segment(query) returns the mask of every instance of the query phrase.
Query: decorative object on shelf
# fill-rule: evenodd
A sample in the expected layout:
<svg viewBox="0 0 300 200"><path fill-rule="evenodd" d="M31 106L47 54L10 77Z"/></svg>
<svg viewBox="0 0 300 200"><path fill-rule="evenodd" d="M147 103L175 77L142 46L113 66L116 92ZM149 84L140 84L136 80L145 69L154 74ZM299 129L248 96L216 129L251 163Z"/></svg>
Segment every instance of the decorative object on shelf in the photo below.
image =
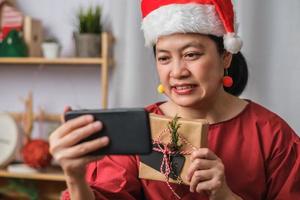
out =
<svg viewBox="0 0 300 200"><path fill-rule="evenodd" d="M31 57L41 57L42 55L42 49L41 47L43 39L43 32L42 25L41 21L28 16L25 16L24 18L23 31L23 37L28 49L28 56Z"/></svg>
<svg viewBox="0 0 300 200"><path fill-rule="evenodd" d="M52 157L49 151L49 144L47 141L39 139L31 139L31 134L33 126L34 115L33 114L33 106L32 93L30 93L28 98L25 101L25 111L23 116L22 125L25 136L24 145L21 151L24 162L25 163L31 167L38 168L43 168L49 166L51 162L52 158Z"/></svg>
<svg viewBox="0 0 300 200"><path fill-rule="evenodd" d="M27 47L23 39L21 32L16 30L11 30L9 33L0 44L0 57L25 57L28 55L27 52Z"/></svg>
<svg viewBox="0 0 300 200"><path fill-rule="evenodd" d="M33 57L41 57L42 53L41 49L42 37L42 28L41 21L37 20L25 15L15 7L15 0L0 0L0 42L4 40L12 30L16 30L22 33L22 40L23 38L27 47L27 52L28 56Z"/></svg>
<svg viewBox="0 0 300 200"><path fill-rule="evenodd" d="M8 114L4 113L0 113L0 147L1 151L0 156L0 167L4 167L14 160L16 151L17 151L19 142L20 140L20 134L19 134L17 125L13 118Z"/></svg>
<svg viewBox="0 0 300 200"><path fill-rule="evenodd" d="M40 173L40 170L36 168L31 167L26 164L22 163L14 162L10 164L6 167L7 172L14 173L25 174Z"/></svg>
<svg viewBox="0 0 300 200"><path fill-rule="evenodd" d="M49 151L49 144L47 141L39 139L35 139L33 140L29 140L22 149L22 155L25 163L31 167L41 169L39 168L44 168L49 166L51 163L52 157Z"/></svg>
<svg viewBox="0 0 300 200"><path fill-rule="evenodd" d="M0 0L0 41L3 41L9 33L10 31L15 30L21 31L22 30L23 20L23 14L16 8L15 7L15 2L10 0Z"/></svg>
<svg viewBox="0 0 300 200"><path fill-rule="evenodd" d="M95 10L94 8L90 6L85 12L82 7L77 15L78 21L78 32L74 32L74 36L76 51L76 56L79 57L100 57L101 34L102 30L101 21L101 8L100 6L96 6Z"/></svg>
<svg viewBox="0 0 300 200"><path fill-rule="evenodd" d="M42 48L43 56L48 59L54 59L59 57L60 53L60 46L56 38L52 37L53 38L49 38L45 40L42 44Z"/></svg>

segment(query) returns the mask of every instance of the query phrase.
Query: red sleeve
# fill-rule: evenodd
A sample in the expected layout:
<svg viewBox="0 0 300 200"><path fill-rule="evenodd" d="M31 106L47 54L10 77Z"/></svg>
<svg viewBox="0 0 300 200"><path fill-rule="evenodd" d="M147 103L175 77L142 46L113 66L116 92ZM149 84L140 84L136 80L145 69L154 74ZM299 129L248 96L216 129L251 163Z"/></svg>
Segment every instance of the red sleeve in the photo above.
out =
<svg viewBox="0 0 300 200"><path fill-rule="evenodd" d="M127 200L142 199L142 189L141 184L138 178L138 163L135 156L105 156L101 161L93 162L87 166L86 179L90 186L94 192L96 199L100 200L117 199ZM62 195L62 200L70 200L69 194L66 190Z"/></svg>
<svg viewBox="0 0 300 200"><path fill-rule="evenodd" d="M275 200L296 199L300 199L300 156L299 158L300 150L300 140L298 136L294 132L285 122L275 120L275 122L267 125L273 130L273 139L274 143L270 144L274 147L267 161L267 186L268 190L266 199Z"/></svg>

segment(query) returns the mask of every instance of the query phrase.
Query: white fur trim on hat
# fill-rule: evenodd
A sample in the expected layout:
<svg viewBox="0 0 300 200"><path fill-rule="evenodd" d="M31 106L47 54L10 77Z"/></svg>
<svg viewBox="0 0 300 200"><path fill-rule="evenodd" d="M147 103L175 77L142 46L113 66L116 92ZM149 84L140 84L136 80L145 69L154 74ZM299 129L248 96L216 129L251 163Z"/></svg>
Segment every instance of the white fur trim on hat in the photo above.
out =
<svg viewBox="0 0 300 200"><path fill-rule="evenodd" d="M151 46L155 44L160 36L168 35L176 33L194 33L211 34L217 36L223 36L226 32L222 23L219 17L216 12L214 5L207 5L192 3L188 4L174 4L163 6L155 10L150 13L143 19L142 26L142 30L144 31L145 41L145 46Z"/></svg>
<svg viewBox="0 0 300 200"><path fill-rule="evenodd" d="M241 50L243 43L240 37L238 36L234 33L229 33L225 34L223 38L224 40L224 48L229 52L233 54L235 54L239 52Z"/></svg>

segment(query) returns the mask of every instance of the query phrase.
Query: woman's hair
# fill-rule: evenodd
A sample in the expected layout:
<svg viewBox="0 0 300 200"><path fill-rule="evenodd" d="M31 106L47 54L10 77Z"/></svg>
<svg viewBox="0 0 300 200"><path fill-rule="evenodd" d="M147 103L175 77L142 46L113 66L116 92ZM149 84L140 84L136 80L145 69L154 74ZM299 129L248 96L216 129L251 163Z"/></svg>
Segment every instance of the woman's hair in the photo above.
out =
<svg viewBox="0 0 300 200"><path fill-rule="evenodd" d="M240 51L236 54L232 54L232 60L229 68L228 69L228 74L233 80L233 85L230 87L224 87L224 90L229 93L233 95L238 96L243 92L247 84L248 78L248 68L247 63L245 58ZM213 35L209 35L209 38L213 40L216 43L217 47L219 53L222 54L226 51L224 47L223 37L218 37Z"/></svg>
<svg viewBox="0 0 300 200"><path fill-rule="evenodd" d="M245 58L242 54L241 52L240 52L236 54L232 54L232 61L230 66L228 69L228 74L233 80L233 85L230 87L224 87L224 90L229 93L235 96L239 96L244 90L247 84L248 78L248 68L247 63ZM212 39L216 44L219 53L222 54L226 51L224 47L223 37L219 37L212 35L208 35L210 39ZM153 46L153 50L155 57L156 55L156 46Z"/></svg>

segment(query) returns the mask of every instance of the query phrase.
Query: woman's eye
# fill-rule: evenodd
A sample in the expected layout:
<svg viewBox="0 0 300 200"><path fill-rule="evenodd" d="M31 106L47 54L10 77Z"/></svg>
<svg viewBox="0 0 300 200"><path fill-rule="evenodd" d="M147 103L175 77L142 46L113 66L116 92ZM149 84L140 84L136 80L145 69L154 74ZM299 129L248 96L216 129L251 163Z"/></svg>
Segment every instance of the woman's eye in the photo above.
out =
<svg viewBox="0 0 300 200"><path fill-rule="evenodd" d="M192 53L188 53L184 55L184 58L189 60L193 60L199 58L201 55L201 53L198 53L194 52Z"/></svg>
<svg viewBox="0 0 300 200"><path fill-rule="evenodd" d="M163 63L167 63L169 61L169 57L167 56L162 56L157 58L158 62Z"/></svg>

